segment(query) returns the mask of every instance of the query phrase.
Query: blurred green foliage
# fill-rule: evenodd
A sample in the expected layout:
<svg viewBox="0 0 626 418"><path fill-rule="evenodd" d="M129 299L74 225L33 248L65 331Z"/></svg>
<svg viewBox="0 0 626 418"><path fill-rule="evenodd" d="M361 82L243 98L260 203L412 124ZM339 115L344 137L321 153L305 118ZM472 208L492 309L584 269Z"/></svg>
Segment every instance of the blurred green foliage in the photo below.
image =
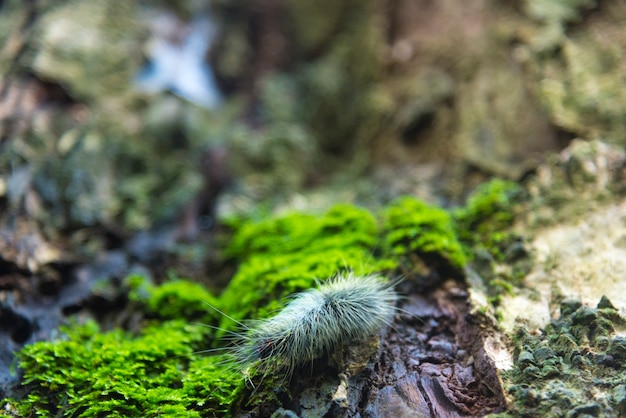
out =
<svg viewBox="0 0 626 418"><path fill-rule="evenodd" d="M499 261L503 261L506 249L516 237L510 230L515 217L516 205L522 201L522 189L520 185L511 181L499 179L494 179L480 185L468 198L466 204L452 213L460 239L472 252L486 251Z"/></svg>

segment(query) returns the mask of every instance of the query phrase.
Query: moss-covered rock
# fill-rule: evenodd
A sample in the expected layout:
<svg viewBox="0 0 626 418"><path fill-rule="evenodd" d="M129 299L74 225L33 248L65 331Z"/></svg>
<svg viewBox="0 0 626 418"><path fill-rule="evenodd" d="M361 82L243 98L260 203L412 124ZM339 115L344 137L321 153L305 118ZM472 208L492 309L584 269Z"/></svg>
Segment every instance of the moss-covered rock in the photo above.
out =
<svg viewBox="0 0 626 418"><path fill-rule="evenodd" d="M500 303L502 296L514 292L514 287L521 284L521 280L529 270L533 262L520 235L513 231L513 224L524 200L522 189L517 183L500 179L494 179L480 185L468 198L465 206L454 210L453 217L461 242L471 261L471 266L482 278L482 282L474 285L483 287L491 304L497 307Z"/></svg>
<svg viewBox="0 0 626 418"><path fill-rule="evenodd" d="M509 391L514 398L512 409L501 416L581 416L586 414L590 416L621 416L624 411L624 401L619 388L626 384L626 364L623 360L626 353L625 339L617 331L624 328L626 320L611 304L607 298L603 298L595 309L575 301L565 300L561 305L561 317L547 325L539 335L533 335L523 328L517 330L514 340L515 367L503 375ZM615 387L614 396L605 396L602 391L588 390L592 387Z"/></svg>
<svg viewBox="0 0 626 418"><path fill-rule="evenodd" d="M520 202L522 189L517 183L499 179L494 179L489 182L481 184L469 197L465 206L454 211L453 215L459 235L463 243L473 252L486 251L499 261L504 259L507 245L514 239L510 229L515 217L515 205Z"/></svg>

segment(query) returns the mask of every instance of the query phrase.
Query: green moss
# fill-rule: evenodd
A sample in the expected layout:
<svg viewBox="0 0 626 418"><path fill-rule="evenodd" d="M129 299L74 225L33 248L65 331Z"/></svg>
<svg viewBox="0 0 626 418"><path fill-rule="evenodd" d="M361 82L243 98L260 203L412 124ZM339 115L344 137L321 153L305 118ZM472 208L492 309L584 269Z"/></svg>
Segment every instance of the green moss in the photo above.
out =
<svg viewBox="0 0 626 418"><path fill-rule="evenodd" d="M229 415L232 410L232 406L235 400L240 397L241 393L245 386L244 377L240 371L228 366L230 359L225 355L196 357L190 364L189 371L183 380L182 392L185 396L185 405L195 410L201 411L203 416L212 416L219 417Z"/></svg>
<svg viewBox="0 0 626 418"><path fill-rule="evenodd" d="M520 201L521 188L517 183L500 179L495 179L485 183L481 184L468 199L464 207L456 210L453 214L460 237L464 244L475 252L483 249L487 251L498 260L504 260L504 251L515 236L509 231L514 219L514 205Z"/></svg>
<svg viewBox="0 0 626 418"><path fill-rule="evenodd" d="M222 295L222 304L234 319L261 318L281 307L285 297L296 292L315 286L317 280L325 280L343 270L351 270L359 274L392 270L397 265L390 259L379 260L372 256L379 237L376 219L369 211L348 205L337 205L322 216L295 213L258 222L247 222L240 225L227 253L242 260L239 269ZM224 317L221 326L227 329L233 326L232 321Z"/></svg>
<svg viewBox="0 0 626 418"><path fill-rule="evenodd" d="M228 249L230 255L244 258L252 254L281 254L287 252L298 252L313 253L323 249L334 247L361 246L372 247L376 244L377 236L377 227L375 218L368 211L349 205L337 205L328 211L323 217L307 214L295 213L275 219L270 219L259 222L247 222L240 225L237 233Z"/></svg>
<svg viewBox="0 0 626 418"><path fill-rule="evenodd" d="M184 280L177 279L173 281L167 282L160 286L149 288L149 297L147 301L147 309L162 319L168 319L183 318L189 321L196 321L204 323L211 323L217 316L217 312L210 307L219 307L218 300L212 295L200 284Z"/></svg>
<svg viewBox="0 0 626 418"><path fill-rule="evenodd" d="M626 321L613 306L602 307L602 301L597 308L584 307L578 302L566 301L561 304L561 317L551 322L540 335L534 335L522 328L518 329L514 339L514 351L515 363L514 368L504 374L504 379L508 390L515 399L513 407L506 416L564 416L565 412L592 410L596 411L592 416L616 416L622 407L620 397L596 396L596 392L587 390L591 387L617 387L626 384L626 364L623 360L626 353L625 338L616 334L616 329L626 325Z"/></svg>
<svg viewBox="0 0 626 418"><path fill-rule="evenodd" d="M15 405L24 416L35 414L45 416L219 416L227 410L241 382L241 376L233 377L224 371L226 366L207 367L207 360L190 360L193 351L200 348L204 339L205 328L178 320L146 327L138 336L118 330L102 333L94 322L66 329L66 339L54 342L41 342L26 347L20 354L20 366L24 371L24 385L28 393L27 397ZM208 389L201 391L197 390L197 381L202 381ZM215 385L219 380L220 384L219 391Z"/></svg>
<svg viewBox="0 0 626 418"><path fill-rule="evenodd" d="M523 202L522 188L517 183L500 179L494 179L486 183L481 184L469 197L465 206L457 209L453 213L455 226L463 246L472 262L472 268L484 279L490 303L496 307L500 304L503 295L514 293L514 286L521 284L523 279L529 271L533 262L528 253L520 236L512 231L518 204Z"/></svg>
<svg viewBox="0 0 626 418"><path fill-rule="evenodd" d="M457 237L450 214L442 209L430 206L422 201L409 197L404 197L389 206L383 213L383 222L386 233L385 244L395 256L404 256L410 253L417 253L426 259L444 267L449 266L459 270L466 265L466 256Z"/></svg>
<svg viewBox="0 0 626 418"><path fill-rule="evenodd" d="M25 348L20 355L20 366L24 371L25 399L9 402L24 415L113 416L223 416L239 410L265 411L281 405L282 394L289 397L284 376L273 376L266 368L259 370L252 366L246 370L238 370L229 354L215 355L198 353L220 344L214 325L218 325L224 332L242 330L236 321L266 317L283 306L286 296L311 287L341 271L348 270L361 274L380 272L393 275L401 260L412 254L422 257L426 263L435 262L441 267L463 268L465 256L455 234L452 219L447 212L409 197L398 201L383 211L379 220L369 211L351 205L337 205L320 216L294 213L275 218L251 221L230 220L236 231L226 251L228 256L239 261L238 270L220 297L214 297L198 284L176 279L156 287L138 275L125 280L132 303L145 313L142 331L138 334L117 330L102 333L94 323L67 328L63 340L37 343ZM244 382L249 379L257 386L252 398ZM218 308L229 316L222 315L208 305Z"/></svg>

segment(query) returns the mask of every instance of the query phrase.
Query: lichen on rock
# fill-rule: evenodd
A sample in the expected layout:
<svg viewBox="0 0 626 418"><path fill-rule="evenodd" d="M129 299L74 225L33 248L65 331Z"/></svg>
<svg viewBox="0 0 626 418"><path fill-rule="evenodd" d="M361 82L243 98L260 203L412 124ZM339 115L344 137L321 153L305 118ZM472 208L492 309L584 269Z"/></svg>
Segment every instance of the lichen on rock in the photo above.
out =
<svg viewBox="0 0 626 418"><path fill-rule="evenodd" d="M505 381L513 400L512 408L506 413L498 416L517 416L521 415L554 416L585 414L596 416L620 416L625 412L626 402L619 389L626 384L626 339L624 335L626 320L612 305L608 298L603 297L595 308L583 305L574 299L561 302L559 318L552 321L538 334L531 334L527 329L520 327L515 331L514 344L515 367L505 373ZM614 387L612 392L588 390L592 387Z"/></svg>

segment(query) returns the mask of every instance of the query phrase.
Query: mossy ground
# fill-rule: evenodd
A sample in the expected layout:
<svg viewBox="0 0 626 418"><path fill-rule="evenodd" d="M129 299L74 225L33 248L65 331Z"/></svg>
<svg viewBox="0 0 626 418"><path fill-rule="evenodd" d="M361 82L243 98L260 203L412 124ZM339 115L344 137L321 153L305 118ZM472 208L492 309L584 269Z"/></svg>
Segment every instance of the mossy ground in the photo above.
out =
<svg viewBox="0 0 626 418"><path fill-rule="evenodd" d="M116 330L101 332L96 324L91 322L66 328L64 337L58 341L37 343L26 347L19 355L19 365L24 374L24 399L8 401L23 415L59 416L140 416L219 416L256 407L257 402L281 404L275 396L259 387L252 398L245 397L247 379L255 380L254 367L244 373L229 360L228 354L212 355L200 351L223 345L221 338L232 332L242 332L239 321L269 316L284 305L287 295L309 288L343 270L351 270L358 274L377 272L393 278L400 266L413 256L437 269L462 270L468 258L458 236L453 216L442 209L430 206L418 200L407 197L392 203L377 216L364 209L349 205L337 205L322 215L295 213L259 221L231 220L227 222L235 232L224 252L227 258L238 260L240 267L221 295L215 297L198 284L182 280L169 281L156 288L140 277L131 277L127 281L133 306L140 310L143 324L139 333ZM503 205L494 210L491 202L480 205L474 199L464 215L455 217L468 224L471 215L484 221L494 213L499 214L505 210ZM263 385L268 386L280 385L265 374Z"/></svg>

